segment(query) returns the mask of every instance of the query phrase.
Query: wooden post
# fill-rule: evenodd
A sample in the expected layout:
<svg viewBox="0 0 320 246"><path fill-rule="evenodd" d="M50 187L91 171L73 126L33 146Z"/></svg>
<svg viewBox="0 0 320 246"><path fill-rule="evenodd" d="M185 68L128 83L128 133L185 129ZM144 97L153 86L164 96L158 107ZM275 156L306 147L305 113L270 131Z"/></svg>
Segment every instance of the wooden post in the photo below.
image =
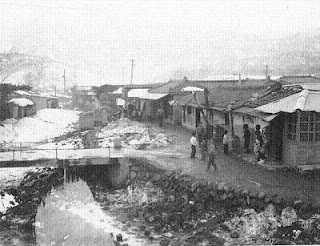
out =
<svg viewBox="0 0 320 246"><path fill-rule="evenodd" d="M58 159L58 149L57 148L55 149L56 155L56 159Z"/></svg>

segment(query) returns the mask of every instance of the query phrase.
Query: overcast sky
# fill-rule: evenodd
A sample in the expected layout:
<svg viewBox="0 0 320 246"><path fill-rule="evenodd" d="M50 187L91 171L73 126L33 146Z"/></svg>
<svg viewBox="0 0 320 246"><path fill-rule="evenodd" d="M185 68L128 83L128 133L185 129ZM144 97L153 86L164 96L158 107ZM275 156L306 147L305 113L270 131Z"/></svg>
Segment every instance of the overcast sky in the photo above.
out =
<svg viewBox="0 0 320 246"><path fill-rule="evenodd" d="M258 37L279 37L320 27L320 3L316 0L312 1L304 0L289 1L281 0L273 1L245 0L241 1L215 0L203 1L199 0L139 1L107 1L82 1L78 0L66 1L49 0L43 1L33 0L0 0L0 51L2 52L15 46L23 50L49 56L55 59L94 74L104 83L120 84L123 80L123 71L125 84L130 82L130 60L134 59L133 83L160 82L165 82L170 71L190 68L203 65L207 61L210 65L211 54L216 53L222 56L229 54L221 53L221 47L236 46L238 42L242 42L248 36L254 35Z"/></svg>

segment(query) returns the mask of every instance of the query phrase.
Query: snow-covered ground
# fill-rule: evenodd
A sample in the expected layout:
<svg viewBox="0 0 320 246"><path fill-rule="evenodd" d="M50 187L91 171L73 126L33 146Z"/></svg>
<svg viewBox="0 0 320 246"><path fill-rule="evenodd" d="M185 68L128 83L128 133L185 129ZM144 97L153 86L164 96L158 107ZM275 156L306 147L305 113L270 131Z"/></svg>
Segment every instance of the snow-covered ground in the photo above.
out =
<svg viewBox="0 0 320 246"><path fill-rule="evenodd" d="M74 125L78 120L79 116L79 112L70 110L62 109L44 109L38 111L36 115L29 117L25 117L19 120L13 119L8 119L3 122L3 127L0 126L0 144L5 145L6 147L19 146L21 142L23 146L29 143L33 143L46 141L59 136L70 131L74 130Z"/></svg>

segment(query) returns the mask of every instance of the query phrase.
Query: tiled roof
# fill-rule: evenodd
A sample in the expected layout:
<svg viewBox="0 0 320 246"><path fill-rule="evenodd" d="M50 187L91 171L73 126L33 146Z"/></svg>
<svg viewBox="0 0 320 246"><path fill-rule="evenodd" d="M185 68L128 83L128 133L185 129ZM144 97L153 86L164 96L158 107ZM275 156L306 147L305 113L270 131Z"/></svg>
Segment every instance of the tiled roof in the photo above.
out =
<svg viewBox="0 0 320 246"><path fill-rule="evenodd" d="M228 105L232 105L232 108L236 108L240 106L245 102L251 98L253 94L257 93L257 92L263 88L259 87L242 87L240 88L217 88L209 90L209 94L208 98L209 102L209 106L212 107L224 108L224 109L228 108ZM197 103L194 94L189 94L180 99L179 102L180 105L189 104L196 105ZM199 103L204 106L205 102L204 92L198 92L195 94L198 99Z"/></svg>
<svg viewBox="0 0 320 246"><path fill-rule="evenodd" d="M255 108L259 106L267 104L271 102L276 101L294 94L301 92L303 89L302 87L298 85L290 86L283 86L279 83L277 83L267 88L256 95L243 104L247 107Z"/></svg>

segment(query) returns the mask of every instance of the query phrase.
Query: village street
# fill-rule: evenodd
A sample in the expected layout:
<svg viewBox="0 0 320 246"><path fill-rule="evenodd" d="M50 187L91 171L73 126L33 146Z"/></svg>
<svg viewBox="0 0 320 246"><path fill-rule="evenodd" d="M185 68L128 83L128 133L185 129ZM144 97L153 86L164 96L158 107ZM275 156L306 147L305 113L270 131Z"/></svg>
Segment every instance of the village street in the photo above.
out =
<svg viewBox="0 0 320 246"><path fill-rule="evenodd" d="M272 194L277 194L286 197L295 197L306 200L313 200L320 205L320 199L319 192L320 190L319 173L300 173L289 170L268 170L261 166L250 163L239 158L235 155L224 156L222 146L218 146L219 152L216 161L218 169L215 173L214 171L205 172L206 164L201 159L199 151L196 155L196 159L190 159L190 148L189 140L192 132L182 127L169 125L165 125L162 131L169 135L171 134L177 137L174 144L164 148L159 149L159 154L153 154L155 162L161 167L167 169L177 169L182 171L182 173L188 173L198 178L228 183L234 186L239 186L251 190L260 191ZM180 153L178 158L173 154L171 157L167 155L163 156L162 154L167 152L169 153ZM145 154L150 158L152 158L149 154Z"/></svg>

